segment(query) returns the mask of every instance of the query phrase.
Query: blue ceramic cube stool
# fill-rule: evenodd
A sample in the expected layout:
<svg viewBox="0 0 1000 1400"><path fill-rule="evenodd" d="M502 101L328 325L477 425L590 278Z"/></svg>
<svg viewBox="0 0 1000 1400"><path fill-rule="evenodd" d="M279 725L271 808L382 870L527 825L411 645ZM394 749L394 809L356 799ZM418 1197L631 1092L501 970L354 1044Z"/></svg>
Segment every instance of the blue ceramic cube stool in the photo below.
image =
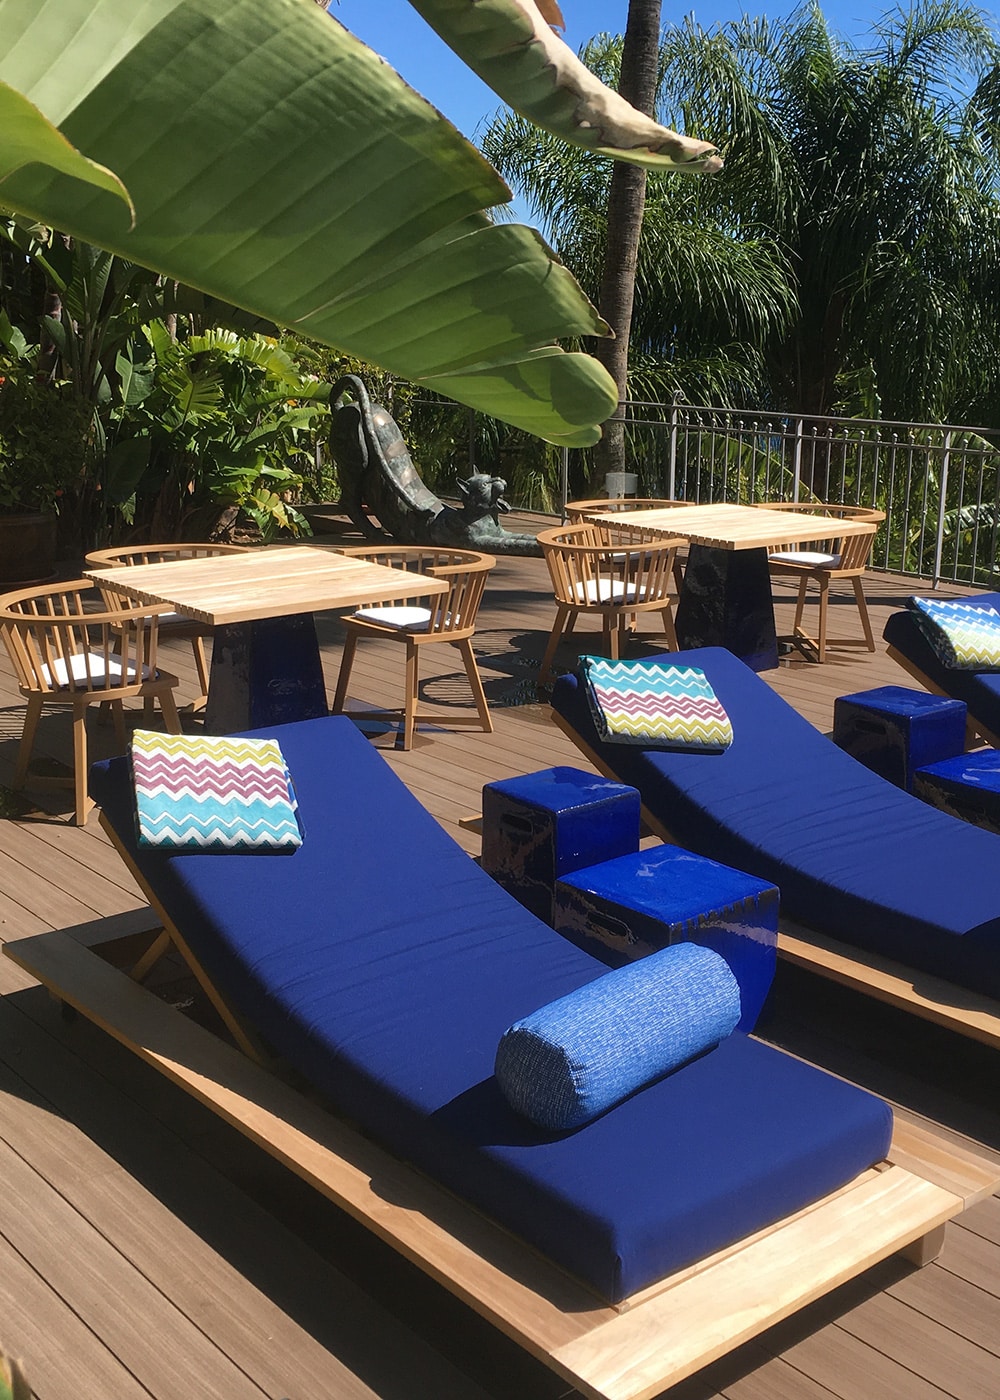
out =
<svg viewBox="0 0 1000 1400"><path fill-rule="evenodd" d="M739 1028L749 1033L758 1018L775 971L779 899L777 888L753 876L672 845L663 845L588 867L561 879L556 885L555 928L566 937L611 966L619 966L676 942L689 941L711 948L728 962L740 987L742 1010Z"/></svg>
<svg viewBox="0 0 1000 1400"><path fill-rule="evenodd" d="M916 768L961 754L965 747L966 725L966 706L964 702L898 686L886 686L841 697L835 700L833 738L835 743L870 769L905 790L910 791Z"/></svg>
<svg viewBox="0 0 1000 1400"><path fill-rule="evenodd" d="M554 886L559 877L584 867L638 850L640 830L640 798L635 788L579 770L561 766L486 785L483 790L482 867L524 906L552 925Z"/></svg>
<svg viewBox="0 0 1000 1400"><path fill-rule="evenodd" d="M937 808L990 831L1000 833L1000 751L990 748L956 756L921 768L914 774L913 793Z"/></svg>

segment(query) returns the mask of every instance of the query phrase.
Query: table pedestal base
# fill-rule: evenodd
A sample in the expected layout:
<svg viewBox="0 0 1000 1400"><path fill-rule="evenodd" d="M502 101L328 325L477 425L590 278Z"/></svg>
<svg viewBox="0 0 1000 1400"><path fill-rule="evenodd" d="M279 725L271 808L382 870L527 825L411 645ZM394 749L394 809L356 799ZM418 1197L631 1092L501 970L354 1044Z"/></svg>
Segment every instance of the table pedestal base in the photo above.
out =
<svg viewBox="0 0 1000 1400"><path fill-rule="evenodd" d="M317 636L311 613L219 626L214 633L209 693L205 711L204 729L209 734L223 734L324 716L329 712Z"/></svg>
<svg viewBox="0 0 1000 1400"><path fill-rule="evenodd" d="M711 646L725 646L755 671L778 667L778 651L766 549L726 550L692 543L676 614L676 628L679 646L683 649Z"/></svg>

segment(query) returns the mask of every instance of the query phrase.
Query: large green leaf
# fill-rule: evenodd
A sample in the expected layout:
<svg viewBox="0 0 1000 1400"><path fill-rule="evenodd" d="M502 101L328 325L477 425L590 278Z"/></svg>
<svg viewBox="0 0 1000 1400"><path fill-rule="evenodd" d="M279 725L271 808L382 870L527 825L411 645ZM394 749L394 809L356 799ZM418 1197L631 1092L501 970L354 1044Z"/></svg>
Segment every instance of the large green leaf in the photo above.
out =
<svg viewBox="0 0 1000 1400"><path fill-rule="evenodd" d="M65 172L38 139L34 164L20 164L0 180L0 203L280 324L287 325L559 443L593 442L617 400L611 379L585 355L534 352L557 338L606 333L602 320L535 231L491 222L480 211L509 198L509 190L478 152L390 69L310 0L134 0L0 0L0 79L44 112L76 150L118 174L135 205L134 225L120 199ZM7 129L0 123L0 172L10 166Z"/></svg>
<svg viewBox="0 0 1000 1400"><path fill-rule="evenodd" d="M0 143L0 178L16 171L26 164L41 162L55 170L109 192L121 199L131 211L128 195L121 181L114 173L81 155L26 97L4 82L0 82L0 130L3 134Z"/></svg>
<svg viewBox="0 0 1000 1400"><path fill-rule="evenodd" d="M538 6L534 0L410 0L411 4L468 65L516 111L567 141L645 167L704 173L721 170L722 162L715 145L683 136L651 120L602 83L552 30L545 17L561 22L557 6Z"/></svg>

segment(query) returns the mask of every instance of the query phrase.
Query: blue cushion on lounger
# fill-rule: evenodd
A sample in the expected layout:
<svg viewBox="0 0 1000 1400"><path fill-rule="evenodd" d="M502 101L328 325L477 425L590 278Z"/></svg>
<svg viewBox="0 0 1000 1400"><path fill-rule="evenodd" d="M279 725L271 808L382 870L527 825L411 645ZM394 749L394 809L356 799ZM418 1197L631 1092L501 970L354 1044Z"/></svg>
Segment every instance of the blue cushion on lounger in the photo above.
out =
<svg viewBox="0 0 1000 1400"><path fill-rule="evenodd" d="M906 609L890 615L883 631L885 641L918 669L930 684L942 693L965 702L973 723L977 720L994 735L1000 735L1000 672L966 671L946 667L936 655L912 610ZM961 601L969 607L1000 612L1000 593L993 592L966 596Z"/></svg>
<svg viewBox="0 0 1000 1400"><path fill-rule="evenodd" d="M611 775L639 789L644 805L682 845L778 885L784 913L832 936L988 994L1000 997L1000 838L933 809L869 771L826 738L732 654L720 648L705 648L664 657L702 668L734 724L734 743L725 753L707 763L697 755L602 743L574 676L562 676L553 688L552 705Z"/></svg>
<svg viewBox="0 0 1000 1400"><path fill-rule="evenodd" d="M553 1136L524 1121L504 1100L493 1073L496 1048L504 1029L540 1006L592 981L603 966L536 919L494 881L443 831L346 717L283 725L259 735L280 739L309 839L286 859L245 855L234 880L232 858L137 849L127 760L94 765L90 789L130 857L207 972L242 1016L341 1114L386 1148L480 1209L609 1300L617 1300L815 1201L887 1154L892 1114L882 1100L739 1033L576 1132Z"/></svg>
<svg viewBox="0 0 1000 1400"><path fill-rule="evenodd" d="M726 961L711 950L692 943L680 943L606 974L522 1019L504 1033L497 1051L494 1074L512 1108L540 1126L555 1131L577 1128L724 1039L734 1030L741 1016L740 989Z"/></svg>

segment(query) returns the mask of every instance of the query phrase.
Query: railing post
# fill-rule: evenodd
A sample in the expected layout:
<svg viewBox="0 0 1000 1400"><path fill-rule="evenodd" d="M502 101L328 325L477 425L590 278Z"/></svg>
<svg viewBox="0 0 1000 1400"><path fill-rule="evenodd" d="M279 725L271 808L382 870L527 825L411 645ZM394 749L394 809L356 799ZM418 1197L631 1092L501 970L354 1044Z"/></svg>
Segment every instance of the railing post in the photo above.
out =
<svg viewBox="0 0 1000 1400"><path fill-rule="evenodd" d="M672 399L668 461L668 482L667 499L676 500L676 470L679 394L676 390Z"/></svg>
<svg viewBox="0 0 1000 1400"><path fill-rule="evenodd" d="M795 443L793 453L793 502L798 502L800 498L803 421L802 417L797 417L795 431Z"/></svg>
<svg viewBox="0 0 1000 1400"><path fill-rule="evenodd" d="M939 501L932 584L934 588L938 587L941 577L946 505L952 435L950 430L945 433L939 489Z"/></svg>

